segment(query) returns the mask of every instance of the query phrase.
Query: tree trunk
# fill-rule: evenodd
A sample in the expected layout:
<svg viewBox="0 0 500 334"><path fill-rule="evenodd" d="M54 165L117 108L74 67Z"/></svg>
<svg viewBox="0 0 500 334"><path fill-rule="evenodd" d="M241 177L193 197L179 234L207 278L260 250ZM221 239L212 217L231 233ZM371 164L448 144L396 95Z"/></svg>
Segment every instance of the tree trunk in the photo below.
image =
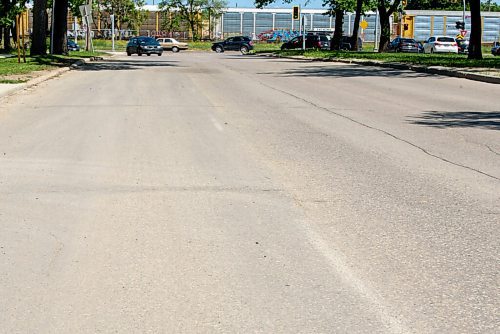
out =
<svg viewBox="0 0 500 334"><path fill-rule="evenodd" d="M355 17L353 31L351 38L351 43L353 52L354 51L358 51L358 40L359 26L361 17L361 13L364 0L357 0Z"/></svg>
<svg viewBox="0 0 500 334"><path fill-rule="evenodd" d="M12 48L10 43L11 41L10 34L11 28L10 24L6 23L3 27L3 36L4 48L4 52L7 53L11 52ZM1 0L1 3L0 8L2 8L2 15L3 17L7 17L11 7L11 2L8 0Z"/></svg>
<svg viewBox="0 0 500 334"><path fill-rule="evenodd" d="M470 0L471 22L471 31L469 48L468 57L470 59L482 59L482 47L481 43L482 35L482 30L481 13L480 4L481 6L480 0Z"/></svg>
<svg viewBox="0 0 500 334"><path fill-rule="evenodd" d="M197 24L196 20L192 19L189 22L193 41L197 41L198 39L197 28Z"/></svg>
<svg viewBox="0 0 500 334"><path fill-rule="evenodd" d="M339 50L341 47L341 42L343 34L343 25L344 11L340 9L335 9L335 29L334 33L330 47L331 50Z"/></svg>
<svg viewBox="0 0 500 334"><path fill-rule="evenodd" d="M387 50L387 47L390 41L390 15L387 15L387 13L385 7L379 7L379 16L381 32L380 33L380 40L378 50L379 53Z"/></svg>
<svg viewBox="0 0 500 334"><path fill-rule="evenodd" d="M54 21L53 30L54 28L53 37L53 54L64 55L68 54L67 43L67 27L68 5L68 0L56 0L54 10Z"/></svg>
<svg viewBox="0 0 500 334"><path fill-rule="evenodd" d="M391 31L390 26L390 18L391 16L399 6L402 0L394 0L391 5L388 0L379 0L378 4L379 16L381 31L378 52L383 52L387 50L387 47L390 41L390 35ZM389 8L386 7L389 6Z"/></svg>
<svg viewBox="0 0 500 334"><path fill-rule="evenodd" d="M46 55L46 29L47 25L46 16L46 0L34 0L33 9L33 31L31 39L31 55Z"/></svg>
<svg viewBox="0 0 500 334"><path fill-rule="evenodd" d="M11 30L10 26L5 26L3 30L3 34L4 50L5 53L9 53L12 51L11 42L10 32Z"/></svg>

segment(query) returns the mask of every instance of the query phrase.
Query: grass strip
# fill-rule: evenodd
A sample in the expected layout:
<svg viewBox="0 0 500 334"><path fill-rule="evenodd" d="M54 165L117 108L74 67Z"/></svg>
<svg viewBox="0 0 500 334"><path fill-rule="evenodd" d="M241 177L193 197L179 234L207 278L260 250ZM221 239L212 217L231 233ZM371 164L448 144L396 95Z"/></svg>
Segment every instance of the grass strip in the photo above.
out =
<svg viewBox="0 0 500 334"><path fill-rule="evenodd" d="M484 68L500 68L500 57L495 57L488 55L484 55L484 60L469 60L466 55L456 54L415 54L393 53L354 52L333 51L311 50L301 51L303 50L285 50L273 51L269 51L282 56L303 56L307 58L349 60L368 60L384 62L393 62L426 66L437 66L461 68L469 67Z"/></svg>
<svg viewBox="0 0 500 334"><path fill-rule="evenodd" d="M92 57L93 56L103 55L105 53L89 52L82 51L80 52L70 52L69 56L57 55L33 56L27 55L25 64L22 58L19 64L17 56L13 57L0 59L0 83L16 83L25 82L26 79L11 78L11 76L22 75L26 75L33 72L38 71L48 70L56 68L69 66L79 59Z"/></svg>

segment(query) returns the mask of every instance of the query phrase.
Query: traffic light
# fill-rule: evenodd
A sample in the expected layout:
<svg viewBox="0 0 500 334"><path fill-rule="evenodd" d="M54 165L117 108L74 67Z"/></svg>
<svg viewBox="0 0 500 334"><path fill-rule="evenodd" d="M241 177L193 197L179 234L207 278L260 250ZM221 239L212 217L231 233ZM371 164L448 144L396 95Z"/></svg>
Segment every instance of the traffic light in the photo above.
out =
<svg viewBox="0 0 500 334"><path fill-rule="evenodd" d="M461 30L465 30L465 22L460 21L456 21L456 29Z"/></svg>
<svg viewBox="0 0 500 334"><path fill-rule="evenodd" d="M298 6L293 6L293 20L298 20L300 16L300 7Z"/></svg>

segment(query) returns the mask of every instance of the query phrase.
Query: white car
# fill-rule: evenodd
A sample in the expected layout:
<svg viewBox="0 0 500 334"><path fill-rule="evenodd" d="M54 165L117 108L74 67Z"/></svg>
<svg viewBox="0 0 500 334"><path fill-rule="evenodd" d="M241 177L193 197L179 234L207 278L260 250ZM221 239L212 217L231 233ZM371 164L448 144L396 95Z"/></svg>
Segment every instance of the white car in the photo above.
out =
<svg viewBox="0 0 500 334"><path fill-rule="evenodd" d="M458 53L459 49L457 43L453 37L443 36L431 36L428 40L424 42L423 48L425 53Z"/></svg>

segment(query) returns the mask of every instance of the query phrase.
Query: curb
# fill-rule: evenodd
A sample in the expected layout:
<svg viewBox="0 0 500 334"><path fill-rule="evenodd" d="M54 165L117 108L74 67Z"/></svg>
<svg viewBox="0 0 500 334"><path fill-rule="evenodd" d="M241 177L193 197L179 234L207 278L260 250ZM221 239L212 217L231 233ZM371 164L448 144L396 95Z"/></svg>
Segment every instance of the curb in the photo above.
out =
<svg viewBox="0 0 500 334"><path fill-rule="evenodd" d="M86 64L85 59L79 59L68 67L59 68L52 71L46 74L28 81L26 83L18 84L10 88L5 89L3 92L0 92L0 99L14 94L19 91L30 88L60 75L73 69L75 69Z"/></svg>
<svg viewBox="0 0 500 334"><path fill-rule="evenodd" d="M494 84L500 84L500 77L478 74L451 69L434 67L429 67L418 65L410 65L402 63L387 63L372 61L364 61L355 60L351 61L346 61L352 63L360 65L375 66L405 70L411 70L416 72L448 76ZM346 62L340 59L329 59L329 61L336 62Z"/></svg>
<svg viewBox="0 0 500 334"><path fill-rule="evenodd" d="M355 64L365 66L373 66L405 70L409 70L421 73L433 74L460 78L494 84L500 84L500 77L478 74L451 69L434 67L429 67L418 65L411 65L400 63L381 62L369 60L344 59L328 58L308 58L301 56L283 56L271 54L262 54L263 56L281 58L311 61L333 62Z"/></svg>

